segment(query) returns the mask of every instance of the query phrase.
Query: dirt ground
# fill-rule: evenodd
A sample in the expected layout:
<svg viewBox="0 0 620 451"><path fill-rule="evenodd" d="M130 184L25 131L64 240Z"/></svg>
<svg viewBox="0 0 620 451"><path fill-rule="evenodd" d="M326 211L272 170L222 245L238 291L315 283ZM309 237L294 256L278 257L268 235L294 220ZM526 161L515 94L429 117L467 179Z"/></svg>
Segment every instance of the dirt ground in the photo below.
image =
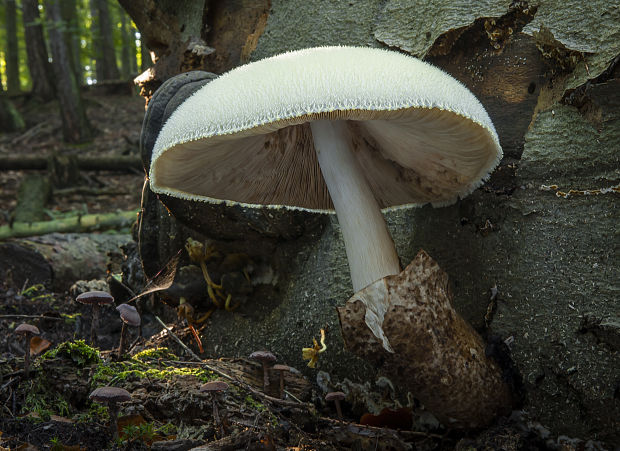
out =
<svg viewBox="0 0 620 451"><path fill-rule="evenodd" d="M10 279L0 276L0 382L0 450L130 450L249 449L332 450L341 449L372 450L461 450L602 449L578 440L545 441L545 431L526 420L523 413L515 412L511 418L500 419L486 430L464 433L443 428L413 400L392 403L379 415L366 415L347 398L342 403L342 420L333 403L327 402L318 382L306 379L294 368L284 374L270 368L266 387L260 363L246 359L212 359L202 354L188 324L177 317L175 310L151 295L136 303L142 318L141 327L129 329L127 353L117 356L122 327L117 310L111 307L101 308L94 346L88 346L93 309L75 302L76 295L89 289L107 289L105 281L59 293L42 286L12 286ZM35 105L23 98L15 102L26 118L26 132L0 135L0 156L66 154L99 156L137 155L144 101L137 96L86 94L88 116L99 132L93 143L73 147L62 142L57 104ZM83 182L86 186L109 189L106 195L73 194L53 197L46 212L52 218L77 212L90 213L137 209L144 176L140 171L125 173L85 172ZM8 223L15 205L18 186L26 171L0 171L0 225ZM111 417L107 407L88 398L95 388L108 385L123 388L131 394L131 399L121 404L117 427L110 427ZM28 343L13 332L21 322L37 326L41 334ZM204 383L216 380L226 382L229 388L214 395L199 390ZM26 350L30 353L29 377L24 372ZM209 327L209 319L197 331ZM217 311L215 315L236 313Z"/></svg>

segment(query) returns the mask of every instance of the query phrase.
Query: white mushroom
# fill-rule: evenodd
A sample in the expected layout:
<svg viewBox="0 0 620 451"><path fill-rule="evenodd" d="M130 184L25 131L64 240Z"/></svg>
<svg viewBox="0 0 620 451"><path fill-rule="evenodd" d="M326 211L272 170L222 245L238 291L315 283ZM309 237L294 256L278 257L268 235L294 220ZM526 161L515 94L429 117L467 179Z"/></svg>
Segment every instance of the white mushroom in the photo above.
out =
<svg viewBox="0 0 620 451"><path fill-rule="evenodd" d="M497 135L489 117L475 96L460 83L440 70L419 60L394 52L368 48L338 47L322 47L287 53L237 68L208 83L180 105L163 127L154 146L150 175L151 188L154 192L203 202L230 202L253 205L282 206L322 212L335 210L344 238L354 291L358 291L377 280L400 271L398 257L381 211L393 207L431 202L437 206L451 203L476 188L496 165L502 154ZM376 318L370 328L390 348L380 330L383 308L368 305Z"/></svg>
<svg viewBox="0 0 620 451"><path fill-rule="evenodd" d="M354 289L365 306L365 323L387 352L394 351L382 328L390 303L385 286L377 282L400 273L399 259L381 211L396 207L423 204L445 205L465 196L479 186L503 156L498 137L489 116L475 96L459 82L435 67L397 52L368 48L340 47L320 47L286 53L234 69L205 85L181 104L164 125L154 146L149 177L153 192L196 201L233 203L252 206L284 207L321 212L336 212L344 240Z"/></svg>

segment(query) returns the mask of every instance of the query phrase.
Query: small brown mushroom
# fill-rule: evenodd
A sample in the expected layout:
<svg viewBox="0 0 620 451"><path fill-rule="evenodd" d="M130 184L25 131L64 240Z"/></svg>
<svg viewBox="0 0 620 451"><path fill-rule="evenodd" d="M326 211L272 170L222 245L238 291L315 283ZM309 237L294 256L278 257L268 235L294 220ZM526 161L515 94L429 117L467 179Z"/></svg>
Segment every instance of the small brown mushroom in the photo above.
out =
<svg viewBox="0 0 620 451"><path fill-rule="evenodd" d="M325 398L326 401L332 401L334 402L336 407L337 413L339 419L342 420L343 417L342 412L340 401L344 400L346 395L342 392L338 391L339 392L331 392L326 395Z"/></svg>
<svg viewBox="0 0 620 451"><path fill-rule="evenodd" d="M269 383L268 369L270 364L276 361L277 359L275 355L268 351L256 351L249 355L249 359L255 360L261 363L263 368L264 381L264 392L266 393L268 389Z"/></svg>
<svg viewBox="0 0 620 451"><path fill-rule="evenodd" d="M97 323L100 309L100 306L105 305L114 305L114 298L109 293L101 291L90 291L79 295L76 297L76 301L83 304L91 305L92 309L92 314L90 338L90 344L95 345Z"/></svg>
<svg viewBox="0 0 620 451"><path fill-rule="evenodd" d="M126 344L126 325L137 327L141 325L141 319L139 314L134 306L127 304L121 304L116 308L120 315L120 317L123 322L120 339L118 351L118 356L119 358L123 355Z"/></svg>
<svg viewBox="0 0 620 451"><path fill-rule="evenodd" d="M33 335L39 335L40 333L39 329L36 326L24 323L18 326L14 331L15 334L24 338L25 342L24 365L24 374L26 379L30 378L29 377L30 350L30 341Z"/></svg>
<svg viewBox="0 0 620 451"><path fill-rule="evenodd" d="M211 381L204 384L199 388L200 392L207 393L211 396L213 411L213 415L216 427L220 429L220 435L222 438L225 434L225 432L223 423L220 419L216 398L219 393L226 391L229 387L227 383L222 381Z"/></svg>
<svg viewBox="0 0 620 451"><path fill-rule="evenodd" d="M107 404L110 418L110 429L113 439L118 438L118 432L117 421L119 410L118 403L127 401L131 399L131 394L123 388L113 387L105 386L107 387L100 387L96 389L89 395L89 399L100 403Z"/></svg>
<svg viewBox="0 0 620 451"><path fill-rule="evenodd" d="M279 387L279 395L282 400L284 397L285 382L284 381L284 373L286 372L290 372L291 368L289 366L281 364L277 364L273 366L273 370L277 371L279 374L279 382L280 380Z"/></svg>

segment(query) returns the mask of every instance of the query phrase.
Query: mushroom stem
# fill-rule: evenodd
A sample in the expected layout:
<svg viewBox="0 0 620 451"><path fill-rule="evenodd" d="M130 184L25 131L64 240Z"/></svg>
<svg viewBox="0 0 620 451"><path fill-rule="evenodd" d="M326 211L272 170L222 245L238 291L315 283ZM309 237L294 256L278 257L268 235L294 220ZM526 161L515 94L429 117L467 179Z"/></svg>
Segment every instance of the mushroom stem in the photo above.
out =
<svg viewBox="0 0 620 451"><path fill-rule="evenodd" d="M96 330L98 322L99 312L99 305L93 303L92 308L91 330L90 333L90 342L91 346L95 346L97 344L95 343L96 337Z"/></svg>
<svg viewBox="0 0 620 451"><path fill-rule="evenodd" d="M123 322L120 335L120 339L118 351L118 358L121 359L124 352L124 349L126 345L126 324L127 323Z"/></svg>
<svg viewBox="0 0 620 451"><path fill-rule="evenodd" d="M114 441L118 438L118 415L120 408L118 403L111 401L108 406L108 410L110 418L110 422L109 429Z"/></svg>
<svg viewBox="0 0 620 451"><path fill-rule="evenodd" d="M30 350L31 334L26 332L25 337L25 344L24 365L24 375L25 379L29 379L30 354Z"/></svg>
<svg viewBox="0 0 620 451"><path fill-rule="evenodd" d="M355 292L386 276L400 273L400 266L394 243L389 232L383 215L357 160L353 154L350 143L349 132L345 121L318 120L310 123L317 155L322 174L330 194L342 232L351 274L353 288Z"/></svg>

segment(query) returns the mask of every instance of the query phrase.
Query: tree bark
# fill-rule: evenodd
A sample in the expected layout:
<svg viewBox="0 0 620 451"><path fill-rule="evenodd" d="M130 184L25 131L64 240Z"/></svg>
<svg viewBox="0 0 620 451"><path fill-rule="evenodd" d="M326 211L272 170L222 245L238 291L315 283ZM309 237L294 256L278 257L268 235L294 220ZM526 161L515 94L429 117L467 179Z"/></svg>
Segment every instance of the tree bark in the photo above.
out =
<svg viewBox="0 0 620 451"><path fill-rule="evenodd" d="M103 65L98 63L101 59L102 50L101 43L101 36L99 26L99 10L97 4L97 0L89 0L89 4L91 15L91 27L90 25L92 52L91 67L94 68L92 77L96 80L100 81L104 79L103 70Z"/></svg>
<svg viewBox="0 0 620 451"><path fill-rule="evenodd" d="M142 88L142 95L149 98L156 89L167 79L181 72L204 69L206 56L214 51L205 42L206 29L206 13L208 8L205 0L118 0L121 5L133 20L141 34L142 48L142 67L148 62L144 50L144 44L154 55L155 66L144 73L137 80L137 84Z"/></svg>
<svg viewBox="0 0 620 451"><path fill-rule="evenodd" d="M94 5L97 16L96 25L98 41L98 52L96 53L97 81L111 80L120 78L115 52L112 25L107 0L91 0L91 11Z"/></svg>
<svg viewBox="0 0 620 451"><path fill-rule="evenodd" d="M16 0L6 0L5 7L6 32L7 46L5 59L6 65L7 91L9 95L19 94L20 90L19 69L18 41L17 36L17 17Z"/></svg>
<svg viewBox="0 0 620 451"><path fill-rule="evenodd" d="M149 49L146 45L144 36L141 32L141 36L140 43L141 41L140 50L141 59L140 68L141 72L145 71L150 67L151 67L153 63Z"/></svg>
<svg viewBox="0 0 620 451"><path fill-rule="evenodd" d="M93 136L93 131L86 114L80 95L79 89L68 57L67 50L60 28L62 22L58 0L45 0L49 36L52 53L57 93L59 99L63 129L63 137L65 141L75 143L83 143L91 140Z"/></svg>
<svg viewBox="0 0 620 451"><path fill-rule="evenodd" d="M24 26L28 66L32 83L32 94L36 97L43 101L47 101L52 100L55 96L54 82L52 69L48 59L48 54L39 13L37 0L22 0L22 17Z"/></svg>
<svg viewBox="0 0 620 451"><path fill-rule="evenodd" d="M68 54L71 66L72 67L77 84L81 85L83 81L83 72L80 59L79 26L76 0L63 0L61 3L61 14L64 24L64 29L63 34L66 46L68 50Z"/></svg>
<svg viewBox="0 0 620 451"><path fill-rule="evenodd" d="M123 78L127 79L131 76L133 68L135 65L135 56L136 52L134 40L132 36L133 31L129 20L125 11L121 9L119 12L121 21L121 36L122 40L121 57L121 71Z"/></svg>

